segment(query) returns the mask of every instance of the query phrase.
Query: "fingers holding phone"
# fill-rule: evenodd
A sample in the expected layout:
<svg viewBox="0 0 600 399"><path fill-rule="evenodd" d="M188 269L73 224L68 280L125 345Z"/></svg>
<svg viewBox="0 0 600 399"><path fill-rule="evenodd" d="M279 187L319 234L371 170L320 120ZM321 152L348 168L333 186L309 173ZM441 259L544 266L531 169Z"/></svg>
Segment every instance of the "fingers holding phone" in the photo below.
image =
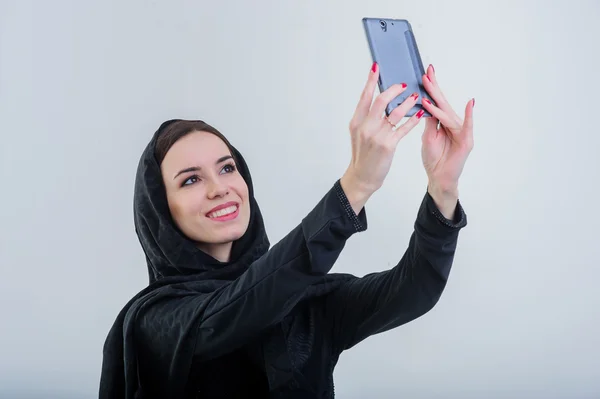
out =
<svg viewBox="0 0 600 399"><path fill-rule="evenodd" d="M414 92L397 107L392 112L387 119L395 128L394 139L398 142L415 127L423 116L425 112L424 110L420 110L401 125L397 126L398 124L416 104L419 96L419 93Z"/></svg>
<svg viewBox="0 0 600 399"><path fill-rule="evenodd" d="M384 115L386 108L392 100L406 90L407 84L397 84L393 85L386 90L382 92L375 98L375 91L379 76L379 66L374 62L370 71L368 79L362 92L354 114L350 123L350 131L354 130L368 119L370 120L370 124L375 127L381 125L383 115Z"/></svg>
<svg viewBox="0 0 600 399"><path fill-rule="evenodd" d="M366 84L362 92L354 114L350 123L350 130L352 131L359 125L360 125L369 114L378 80L379 72L376 63L373 63L371 70L370 70Z"/></svg>
<svg viewBox="0 0 600 399"><path fill-rule="evenodd" d="M391 102L407 89L407 84L394 84L374 98L375 85L378 77L378 64L374 64L350 124L350 132L352 140L352 158L344 178L346 188L360 192L355 197L367 198L382 186L383 182L389 171L398 142L417 125L424 112L418 112L396 129L396 126L414 105L419 95L408 96L388 117L384 117L386 109Z"/></svg>
<svg viewBox="0 0 600 399"><path fill-rule="evenodd" d="M429 65L426 72L422 77L423 85L436 104L426 99L423 100L423 106L437 119L446 127L454 130L459 129L463 122L461 119L448 102L440 88L433 66Z"/></svg>

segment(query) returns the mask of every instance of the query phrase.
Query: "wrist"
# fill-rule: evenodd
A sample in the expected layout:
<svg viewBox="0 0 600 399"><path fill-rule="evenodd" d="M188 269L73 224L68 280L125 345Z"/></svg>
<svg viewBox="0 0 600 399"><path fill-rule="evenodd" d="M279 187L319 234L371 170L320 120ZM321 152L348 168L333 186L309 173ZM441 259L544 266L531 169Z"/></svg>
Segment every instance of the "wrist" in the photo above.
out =
<svg viewBox="0 0 600 399"><path fill-rule="evenodd" d="M349 173L345 173L340 179L340 184L350 204L356 215L358 215L372 194L372 192L364 187L354 178Z"/></svg>
<svg viewBox="0 0 600 399"><path fill-rule="evenodd" d="M459 193L457 184L441 184L430 181L428 185L428 192L434 201L439 210L446 219L453 220L454 218L456 209L458 202Z"/></svg>
<svg viewBox="0 0 600 399"><path fill-rule="evenodd" d="M458 196L458 181L444 181L437 179L429 177L428 180L428 186L431 190L443 195L450 196L454 195Z"/></svg>

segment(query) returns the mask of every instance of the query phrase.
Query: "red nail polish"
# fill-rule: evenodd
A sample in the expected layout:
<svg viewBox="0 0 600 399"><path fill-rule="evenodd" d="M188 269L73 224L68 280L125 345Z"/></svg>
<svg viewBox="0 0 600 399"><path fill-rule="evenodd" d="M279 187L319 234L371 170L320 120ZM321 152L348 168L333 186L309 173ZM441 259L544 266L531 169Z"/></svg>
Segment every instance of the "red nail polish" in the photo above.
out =
<svg viewBox="0 0 600 399"><path fill-rule="evenodd" d="M431 63L430 65L431 67L433 72L435 73L435 70L433 65Z"/></svg>
<svg viewBox="0 0 600 399"><path fill-rule="evenodd" d="M431 82L431 78L430 80L429 76L425 75L426 79L430 82Z"/></svg>
<svg viewBox="0 0 600 399"><path fill-rule="evenodd" d="M377 63L375 61L372 65L371 71L374 72L376 72L377 67Z"/></svg>
<svg viewBox="0 0 600 399"><path fill-rule="evenodd" d="M419 94L415 92L416 93L414 93L410 96L416 98L414 99L418 98Z"/></svg>
<svg viewBox="0 0 600 399"><path fill-rule="evenodd" d="M420 110L416 115L416 117L420 119L424 114L424 110Z"/></svg>
<svg viewBox="0 0 600 399"><path fill-rule="evenodd" d="M401 87L402 85L402 88L406 88L407 86L407 84L406 83L402 83Z"/></svg>
<svg viewBox="0 0 600 399"><path fill-rule="evenodd" d="M431 103L428 99L424 98L422 101L428 104L432 104Z"/></svg>
<svg viewBox="0 0 600 399"><path fill-rule="evenodd" d="M473 108L475 104L475 99L473 97L472 103L473 101Z"/></svg>

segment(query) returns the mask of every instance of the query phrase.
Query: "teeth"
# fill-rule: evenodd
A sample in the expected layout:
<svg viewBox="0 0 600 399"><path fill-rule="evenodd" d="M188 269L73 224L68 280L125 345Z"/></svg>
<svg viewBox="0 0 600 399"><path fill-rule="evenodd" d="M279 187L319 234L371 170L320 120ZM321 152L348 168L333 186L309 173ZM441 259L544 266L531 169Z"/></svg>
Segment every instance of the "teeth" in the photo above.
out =
<svg viewBox="0 0 600 399"><path fill-rule="evenodd" d="M226 208L225 208L212 213L208 215L210 217L208 218L213 218L220 217L233 213L237 210L237 206L231 206Z"/></svg>

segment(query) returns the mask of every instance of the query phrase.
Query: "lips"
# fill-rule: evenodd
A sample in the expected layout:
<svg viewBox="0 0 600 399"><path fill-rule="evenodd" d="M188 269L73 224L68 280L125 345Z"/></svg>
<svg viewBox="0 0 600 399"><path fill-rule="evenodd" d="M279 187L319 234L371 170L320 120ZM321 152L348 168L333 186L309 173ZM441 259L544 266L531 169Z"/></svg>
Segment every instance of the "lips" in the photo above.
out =
<svg viewBox="0 0 600 399"><path fill-rule="evenodd" d="M206 216L212 219L221 218L233 214L237 212L239 208L239 203L231 201L226 203L225 203L215 207L205 214Z"/></svg>

